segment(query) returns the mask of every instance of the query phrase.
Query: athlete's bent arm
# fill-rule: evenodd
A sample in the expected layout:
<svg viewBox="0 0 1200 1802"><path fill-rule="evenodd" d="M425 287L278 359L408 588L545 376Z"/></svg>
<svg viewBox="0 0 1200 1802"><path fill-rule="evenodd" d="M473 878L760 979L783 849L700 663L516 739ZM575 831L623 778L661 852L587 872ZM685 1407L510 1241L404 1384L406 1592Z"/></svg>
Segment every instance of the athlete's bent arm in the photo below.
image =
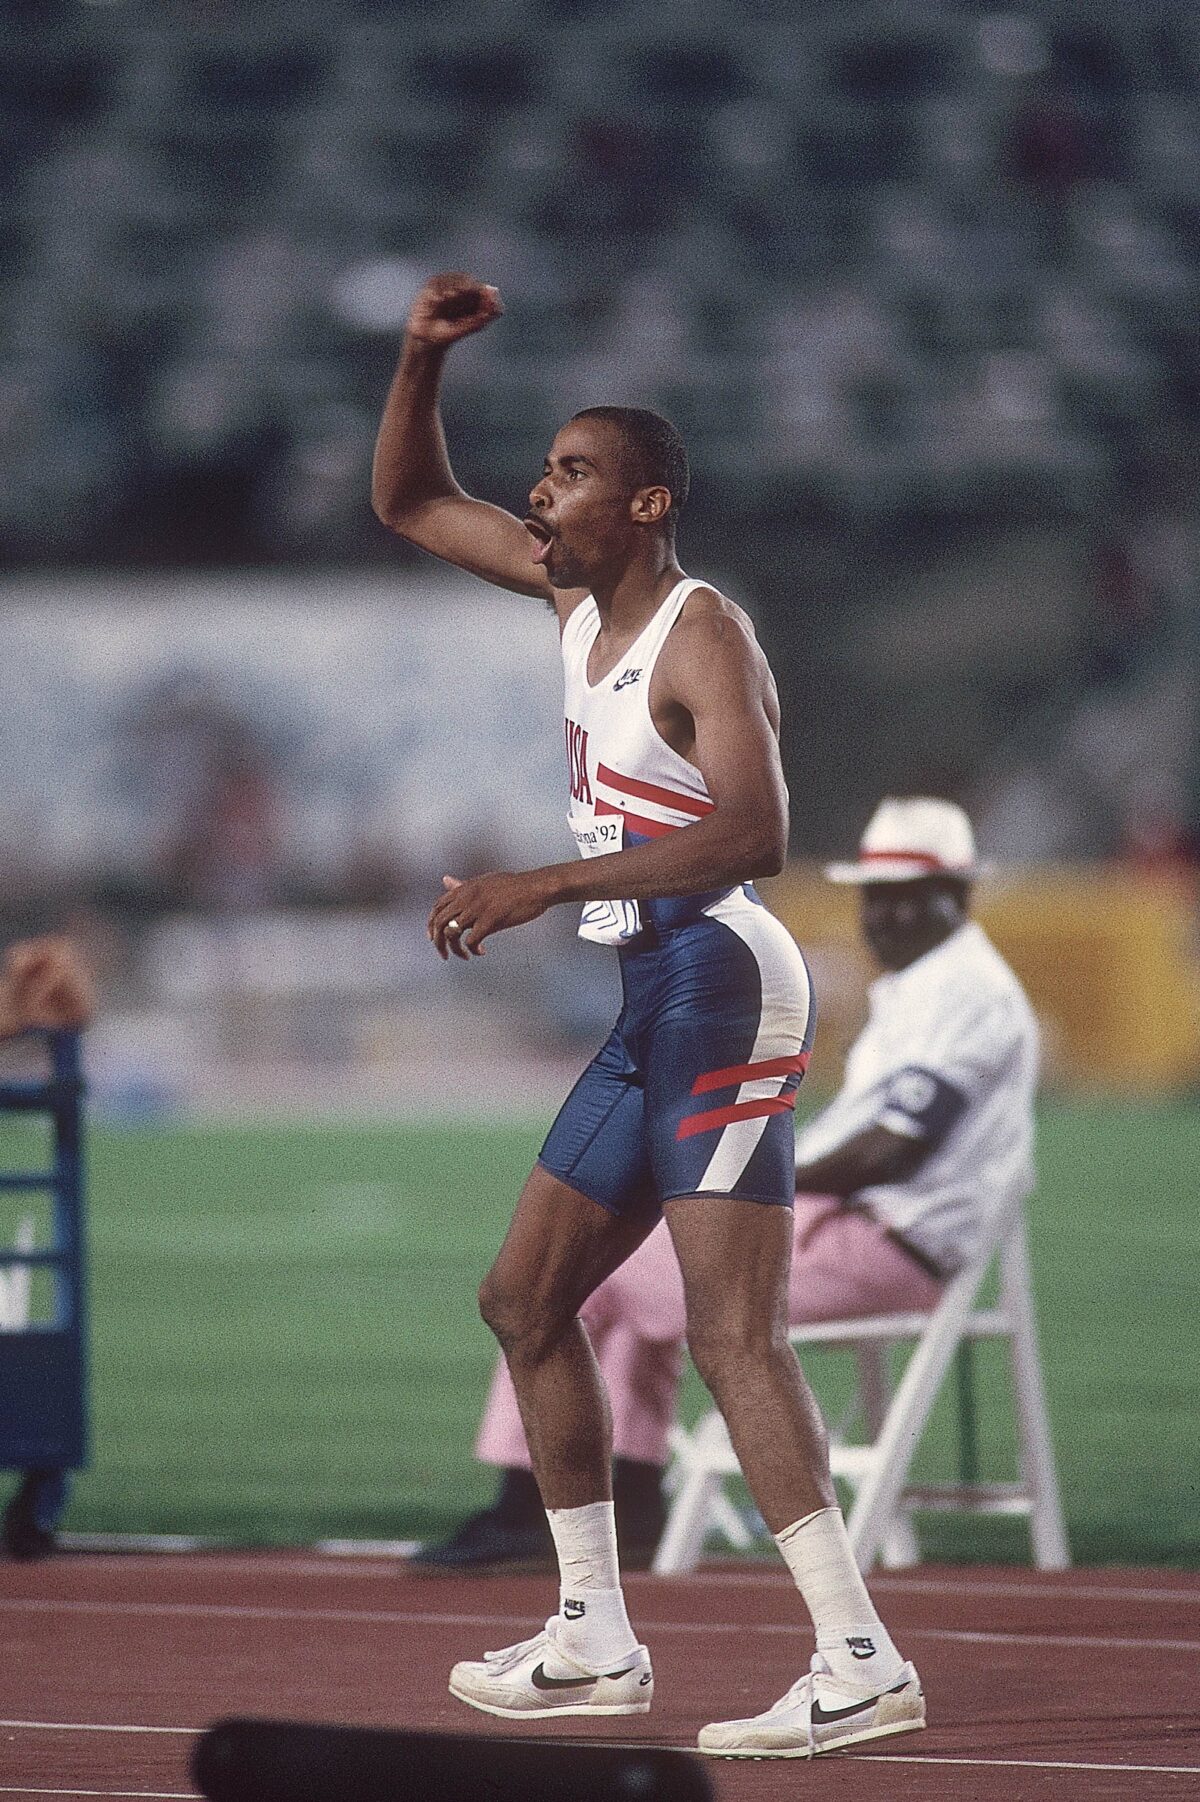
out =
<svg viewBox="0 0 1200 1802"><path fill-rule="evenodd" d="M387 399L375 447L371 501L378 518L392 530L424 550L500 586L554 603L556 597L543 571L532 560L530 534L514 515L468 495L454 479L440 416L440 385L446 354L453 343L486 327L502 310L498 290L462 274L442 274L428 280L413 303L397 370Z"/></svg>
<svg viewBox="0 0 1200 1802"><path fill-rule="evenodd" d="M786 856L788 805L777 740L773 683L760 647L731 616L705 615L679 624L670 659L670 703L691 721L693 742L689 759L701 772L715 808L703 819L644 844L601 857L568 862L520 873L495 872L449 888L430 913L429 934L441 956L478 952L489 934L536 918L553 904L607 899L651 899L700 893L731 886L754 877L779 873Z"/></svg>

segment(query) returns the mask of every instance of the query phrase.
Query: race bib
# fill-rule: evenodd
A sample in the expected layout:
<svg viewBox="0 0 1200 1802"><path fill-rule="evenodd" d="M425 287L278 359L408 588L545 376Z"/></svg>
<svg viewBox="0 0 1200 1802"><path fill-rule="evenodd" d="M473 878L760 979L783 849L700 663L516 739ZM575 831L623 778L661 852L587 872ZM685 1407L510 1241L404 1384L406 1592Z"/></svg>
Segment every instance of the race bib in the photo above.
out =
<svg viewBox="0 0 1200 1802"><path fill-rule="evenodd" d="M578 936L586 940L606 945L621 945L634 937L643 929L640 908L636 900L594 900L584 905ZM606 855L621 850L623 845L623 820L618 816L598 817L593 815L579 818L569 815L569 823L581 855L586 858Z"/></svg>

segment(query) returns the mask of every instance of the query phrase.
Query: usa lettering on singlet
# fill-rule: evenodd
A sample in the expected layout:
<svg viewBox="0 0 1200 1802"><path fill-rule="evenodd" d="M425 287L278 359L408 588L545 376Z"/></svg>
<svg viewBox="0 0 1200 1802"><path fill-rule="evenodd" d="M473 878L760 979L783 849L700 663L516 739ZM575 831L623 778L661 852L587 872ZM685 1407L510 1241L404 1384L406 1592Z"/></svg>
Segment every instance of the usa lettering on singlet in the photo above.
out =
<svg viewBox="0 0 1200 1802"><path fill-rule="evenodd" d="M601 628L595 599L589 597L569 616L562 639L565 681L565 738L570 797L569 823L580 853L586 857L602 856L654 839L697 822L715 809L700 772L667 744L654 726L649 707L650 683L659 654L690 593L708 584L684 577L669 594L619 664L594 685L587 678L588 657ZM636 938L650 919L660 926L698 915L722 899L741 898L740 887L652 903L623 899L593 901L584 905L579 936L601 944L622 945Z"/></svg>

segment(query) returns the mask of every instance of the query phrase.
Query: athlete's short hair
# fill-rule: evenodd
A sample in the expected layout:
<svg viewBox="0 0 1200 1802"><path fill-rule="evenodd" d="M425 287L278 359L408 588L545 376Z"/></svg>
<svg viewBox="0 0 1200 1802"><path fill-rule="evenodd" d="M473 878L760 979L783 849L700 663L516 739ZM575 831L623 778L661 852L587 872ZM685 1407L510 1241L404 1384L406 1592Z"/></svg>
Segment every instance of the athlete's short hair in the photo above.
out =
<svg viewBox="0 0 1200 1802"><path fill-rule="evenodd" d="M687 500L690 484L690 473L687 452L681 434L672 422L652 410L630 406L602 405L584 409L573 417L580 419L599 419L612 425L621 433L629 450L630 473L637 486L660 485L669 489L673 503L668 518L681 512Z"/></svg>

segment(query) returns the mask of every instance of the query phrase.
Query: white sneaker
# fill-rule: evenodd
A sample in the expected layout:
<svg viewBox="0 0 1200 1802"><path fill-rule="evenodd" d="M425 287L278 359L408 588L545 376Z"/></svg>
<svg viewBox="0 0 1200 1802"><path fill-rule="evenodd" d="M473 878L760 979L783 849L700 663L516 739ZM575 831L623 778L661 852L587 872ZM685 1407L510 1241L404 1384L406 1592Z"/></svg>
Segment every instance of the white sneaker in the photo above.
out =
<svg viewBox="0 0 1200 1802"><path fill-rule="evenodd" d="M869 1739L917 1730L926 1726L924 1696L916 1669L905 1662L895 1682L882 1691L833 1676L825 1659L819 1654L812 1658L811 1668L765 1713L746 1719L711 1724L699 1731L698 1746L703 1753L731 1758L810 1757Z"/></svg>
<svg viewBox="0 0 1200 1802"><path fill-rule="evenodd" d="M653 1677L648 1651L640 1645L612 1671L590 1672L556 1644L554 1616L535 1637L500 1651L485 1653L482 1661L462 1661L453 1667L449 1681L450 1693L467 1704L493 1715L516 1718L539 1718L561 1715L629 1715L649 1712L653 1693Z"/></svg>

